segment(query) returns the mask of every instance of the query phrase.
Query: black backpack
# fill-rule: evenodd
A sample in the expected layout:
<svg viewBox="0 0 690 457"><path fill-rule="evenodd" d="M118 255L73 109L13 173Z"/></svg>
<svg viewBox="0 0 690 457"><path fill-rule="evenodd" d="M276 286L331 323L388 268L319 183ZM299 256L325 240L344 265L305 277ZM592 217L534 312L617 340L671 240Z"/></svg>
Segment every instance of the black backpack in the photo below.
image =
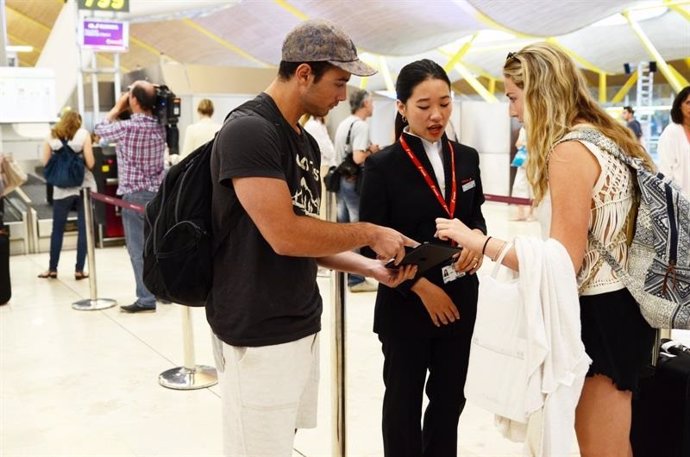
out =
<svg viewBox="0 0 690 457"><path fill-rule="evenodd" d="M149 291L158 297L180 304L197 307L205 306L213 281L213 255L221 243L237 224L243 212L240 205L234 204L229 223L222 233L212 234L212 179L210 169L211 155L215 138L194 151L169 170L156 195L146 206L144 231L145 241L143 253L144 267L143 280ZM275 124L284 142L289 140L283 123L276 115L274 108L259 97L243 104L227 115L226 120L241 115L259 115ZM318 151L315 140L308 135L313 147Z"/></svg>

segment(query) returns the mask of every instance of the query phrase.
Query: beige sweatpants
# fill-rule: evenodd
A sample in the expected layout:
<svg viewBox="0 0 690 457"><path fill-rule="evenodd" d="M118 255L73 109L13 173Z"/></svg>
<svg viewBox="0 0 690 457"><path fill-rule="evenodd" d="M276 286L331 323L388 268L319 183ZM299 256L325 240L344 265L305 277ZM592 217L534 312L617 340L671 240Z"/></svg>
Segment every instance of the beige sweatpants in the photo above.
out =
<svg viewBox="0 0 690 457"><path fill-rule="evenodd" d="M290 457L292 453L295 430L299 428L315 428L319 373L319 333L292 342L264 347L239 347L228 345L213 335L214 353L222 399L224 454L228 457Z"/></svg>

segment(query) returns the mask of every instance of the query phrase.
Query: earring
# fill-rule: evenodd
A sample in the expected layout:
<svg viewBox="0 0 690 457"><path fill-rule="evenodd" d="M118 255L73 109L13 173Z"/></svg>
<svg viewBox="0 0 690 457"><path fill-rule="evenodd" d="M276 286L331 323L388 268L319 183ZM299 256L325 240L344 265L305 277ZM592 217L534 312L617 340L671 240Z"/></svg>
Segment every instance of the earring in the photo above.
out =
<svg viewBox="0 0 690 457"><path fill-rule="evenodd" d="M405 115L401 115L403 123L407 123L407 119Z"/></svg>

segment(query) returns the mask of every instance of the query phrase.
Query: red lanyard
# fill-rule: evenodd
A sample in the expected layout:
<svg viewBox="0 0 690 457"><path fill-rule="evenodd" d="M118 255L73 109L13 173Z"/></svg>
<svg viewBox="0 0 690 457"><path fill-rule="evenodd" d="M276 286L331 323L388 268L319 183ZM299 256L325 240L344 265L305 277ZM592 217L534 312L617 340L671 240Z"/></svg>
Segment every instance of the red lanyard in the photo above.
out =
<svg viewBox="0 0 690 457"><path fill-rule="evenodd" d="M399 140L403 148L430 188L450 218L452 219L455 211L457 194L456 176L454 150L451 142L448 141L451 157L452 184L451 188L450 207L446 204L446 202L438 188L427 171L417 157L409 147L402 134Z"/></svg>

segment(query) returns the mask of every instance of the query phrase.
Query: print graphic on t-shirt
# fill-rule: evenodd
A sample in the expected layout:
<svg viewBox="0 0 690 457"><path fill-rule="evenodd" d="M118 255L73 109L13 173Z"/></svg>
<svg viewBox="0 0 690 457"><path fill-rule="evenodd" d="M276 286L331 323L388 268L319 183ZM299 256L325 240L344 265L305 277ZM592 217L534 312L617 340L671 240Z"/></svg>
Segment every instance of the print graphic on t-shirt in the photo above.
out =
<svg viewBox="0 0 690 457"><path fill-rule="evenodd" d="M317 216L319 212L320 200L314 190L308 185L311 183L318 185L318 171L314 165L313 161L301 156L298 153L295 158L298 167L306 172L306 176L316 176L316 179L306 179L304 172L299 182L299 187L292 197L293 206L302 209L308 215L313 216Z"/></svg>

